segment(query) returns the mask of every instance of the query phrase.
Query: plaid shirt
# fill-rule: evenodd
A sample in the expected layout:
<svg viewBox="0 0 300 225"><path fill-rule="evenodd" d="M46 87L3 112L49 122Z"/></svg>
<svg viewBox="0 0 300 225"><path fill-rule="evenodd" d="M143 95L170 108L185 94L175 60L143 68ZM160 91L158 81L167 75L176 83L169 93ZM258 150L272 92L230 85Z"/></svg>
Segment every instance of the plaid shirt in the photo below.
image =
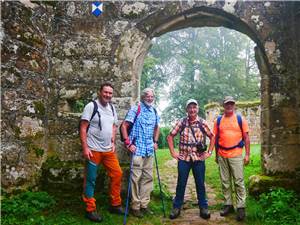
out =
<svg viewBox="0 0 300 225"><path fill-rule="evenodd" d="M154 130L157 125L158 127L159 121L159 117L155 112L153 107L149 107L145 105L145 104L141 102L140 104L141 110L139 115L138 115L131 132L129 136L131 142L134 142L135 147L136 145L136 150L135 155L138 156L151 156L153 155L154 147L153 136L154 138ZM128 112L124 120L133 123L135 117L138 109L138 106L133 106Z"/></svg>
<svg viewBox="0 0 300 225"><path fill-rule="evenodd" d="M191 127L193 128L197 142L204 142L204 135L199 127L202 122L203 131L204 129L206 136L210 137L213 136L213 135L208 126L206 121L199 117L194 121L192 122L188 122L188 118L183 118L177 121L170 133L172 136L176 136L181 130L180 136L179 151L180 156L186 161L191 161L204 160L204 153L197 152L197 148L192 145L196 143L196 142L192 132ZM183 128L184 124L183 124L185 120L185 127Z"/></svg>

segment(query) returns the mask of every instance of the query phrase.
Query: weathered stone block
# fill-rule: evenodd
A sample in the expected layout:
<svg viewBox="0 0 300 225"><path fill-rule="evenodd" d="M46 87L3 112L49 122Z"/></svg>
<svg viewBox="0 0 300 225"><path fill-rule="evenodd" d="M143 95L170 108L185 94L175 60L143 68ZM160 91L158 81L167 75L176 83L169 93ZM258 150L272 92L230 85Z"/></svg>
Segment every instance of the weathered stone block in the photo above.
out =
<svg viewBox="0 0 300 225"><path fill-rule="evenodd" d="M274 176L258 175L254 175L249 178L249 194L253 195L254 196L258 196L263 193L266 192L270 191L272 189L280 187L288 189L293 190L299 193L300 191L300 180L298 176L298 179L293 178Z"/></svg>

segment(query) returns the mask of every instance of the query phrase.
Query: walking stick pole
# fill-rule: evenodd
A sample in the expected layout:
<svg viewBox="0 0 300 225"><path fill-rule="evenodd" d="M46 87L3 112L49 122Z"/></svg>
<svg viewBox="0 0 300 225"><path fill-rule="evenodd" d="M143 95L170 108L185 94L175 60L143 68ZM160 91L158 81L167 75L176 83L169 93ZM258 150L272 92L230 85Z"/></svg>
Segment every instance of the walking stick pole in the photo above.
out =
<svg viewBox="0 0 300 225"><path fill-rule="evenodd" d="M158 167L156 152L156 150L154 150L154 154L155 158L156 168L158 180L160 191L160 196L162 204L163 214L164 212L164 217L166 217L165 208L163 198L163 194L162 192L160 179Z"/></svg>
<svg viewBox="0 0 300 225"><path fill-rule="evenodd" d="M126 224L127 221L126 221L128 213L129 207L129 203L131 188L131 179L132 171L133 159L133 155L134 154L130 153L130 158L131 156L130 163L130 170L128 184L127 198L126 203L125 213L124 214L123 225L127 225Z"/></svg>

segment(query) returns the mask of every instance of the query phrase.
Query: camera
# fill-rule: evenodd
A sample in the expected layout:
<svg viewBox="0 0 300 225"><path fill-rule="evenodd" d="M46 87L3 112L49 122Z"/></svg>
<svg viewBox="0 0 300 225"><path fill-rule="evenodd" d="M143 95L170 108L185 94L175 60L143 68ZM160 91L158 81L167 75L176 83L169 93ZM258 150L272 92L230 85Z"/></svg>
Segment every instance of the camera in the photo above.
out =
<svg viewBox="0 0 300 225"><path fill-rule="evenodd" d="M197 151L198 152L200 152L201 153L206 151L207 149L207 145L206 145L201 142L199 142L195 144Z"/></svg>

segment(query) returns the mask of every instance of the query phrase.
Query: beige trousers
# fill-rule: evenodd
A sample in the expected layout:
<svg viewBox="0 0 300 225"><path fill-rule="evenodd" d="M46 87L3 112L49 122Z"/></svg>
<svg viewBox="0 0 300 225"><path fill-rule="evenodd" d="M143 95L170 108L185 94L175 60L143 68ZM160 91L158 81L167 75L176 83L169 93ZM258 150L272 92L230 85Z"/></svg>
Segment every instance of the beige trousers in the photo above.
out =
<svg viewBox="0 0 300 225"><path fill-rule="evenodd" d="M150 201L150 195L153 189L153 156L146 157L138 156L133 156L132 174L131 177L131 208L135 210L139 210L141 208L147 208L148 205Z"/></svg>
<svg viewBox="0 0 300 225"><path fill-rule="evenodd" d="M218 160L220 176L221 181L222 185L222 189L225 200L224 204L227 205L233 205L232 196L232 179L233 181L235 190L236 198L236 207L239 208L245 208L246 195L246 191L244 181L244 170L243 157L242 155L231 158L224 158L220 156L218 156Z"/></svg>

